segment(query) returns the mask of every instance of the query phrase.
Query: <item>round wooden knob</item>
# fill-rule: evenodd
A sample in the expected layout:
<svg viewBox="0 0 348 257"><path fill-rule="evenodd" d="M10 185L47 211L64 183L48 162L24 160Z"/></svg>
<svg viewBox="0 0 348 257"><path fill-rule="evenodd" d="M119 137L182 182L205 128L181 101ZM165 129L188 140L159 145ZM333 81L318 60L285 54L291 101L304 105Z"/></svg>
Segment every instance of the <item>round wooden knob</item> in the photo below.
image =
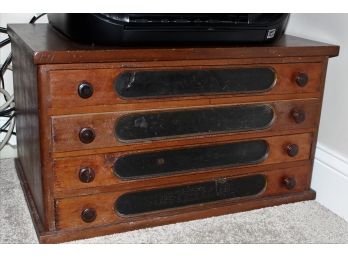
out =
<svg viewBox="0 0 348 257"><path fill-rule="evenodd" d="M95 177L95 173L93 169L87 167L85 168L81 168L79 172L79 178L81 182L85 183L89 183L93 181Z"/></svg>
<svg viewBox="0 0 348 257"><path fill-rule="evenodd" d="M297 109L294 109L291 111L291 115L294 121L299 124L300 123L304 122L305 118L305 112L301 110Z"/></svg>
<svg viewBox="0 0 348 257"><path fill-rule="evenodd" d="M282 184L288 189L290 190L294 188L295 188L296 184L296 181L294 177L284 177L282 180Z"/></svg>
<svg viewBox="0 0 348 257"><path fill-rule="evenodd" d="M93 91L93 86L87 82L85 82L81 83L78 87L78 93L80 97L85 99L91 97L93 95L94 89Z"/></svg>
<svg viewBox="0 0 348 257"><path fill-rule="evenodd" d="M299 151L299 148L297 144L290 144L286 146L286 150L287 154L291 157L293 157L297 155Z"/></svg>
<svg viewBox="0 0 348 257"><path fill-rule="evenodd" d="M81 218L84 222L88 223L92 222L96 219L97 215L96 210L93 208L87 208L83 210L81 214Z"/></svg>
<svg viewBox="0 0 348 257"><path fill-rule="evenodd" d="M93 129L91 128L82 128L79 133L79 137L81 142L87 144L92 142L95 138L95 133Z"/></svg>
<svg viewBox="0 0 348 257"><path fill-rule="evenodd" d="M297 75L296 73L295 80L298 86L302 87L306 86L306 83L307 85L309 79L307 74L305 73L298 73Z"/></svg>

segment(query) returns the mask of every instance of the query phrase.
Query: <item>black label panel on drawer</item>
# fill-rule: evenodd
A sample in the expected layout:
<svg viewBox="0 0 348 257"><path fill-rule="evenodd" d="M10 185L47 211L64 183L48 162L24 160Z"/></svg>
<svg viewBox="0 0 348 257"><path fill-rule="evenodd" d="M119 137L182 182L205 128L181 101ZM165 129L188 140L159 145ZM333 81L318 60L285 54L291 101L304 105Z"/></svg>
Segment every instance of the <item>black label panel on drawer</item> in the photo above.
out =
<svg viewBox="0 0 348 257"><path fill-rule="evenodd" d="M259 163L266 159L269 151L267 142L264 140L256 140L252 141L247 141L216 145L204 146L153 152L137 153L124 156L117 159L113 167L114 174L124 179L132 179L156 176L170 175L171 173L182 172L220 167L229 167L247 165Z"/></svg>
<svg viewBox="0 0 348 257"><path fill-rule="evenodd" d="M276 78L275 72L272 68L266 67L256 67L252 68L247 68L214 69L204 70L182 70L142 71L128 71L124 72L117 77L115 81L115 89L118 95L123 98L135 99L177 96L232 93L246 93L263 92L271 89L275 82Z"/></svg>
<svg viewBox="0 0 348 257"><path fill-rule="evenodd" d="M271 124L274 117L274 111L271 105L267 104L259 105L244 105L224 107L205 108L201 109L144 113L124 115L117 121L115 131L116 135L119 139L124 141L131 140L143 140L155 138L175 137L180 136L200 134L211 134L233 132L238 132L254 130L260 130L268 128Z"/></svg>
<svg viewBox="0 0 348 257"><path fill-rule="evenodd" d="M266 177L263 175L252 175L254 176L249 176L231 179L223 179L188 185L159 189L144 191L127 193L119 197L115 203L115 211L123 215L130 215L162 210L190 205L206 203L215 201L256 195L262 192L266 186Z"/></svg>

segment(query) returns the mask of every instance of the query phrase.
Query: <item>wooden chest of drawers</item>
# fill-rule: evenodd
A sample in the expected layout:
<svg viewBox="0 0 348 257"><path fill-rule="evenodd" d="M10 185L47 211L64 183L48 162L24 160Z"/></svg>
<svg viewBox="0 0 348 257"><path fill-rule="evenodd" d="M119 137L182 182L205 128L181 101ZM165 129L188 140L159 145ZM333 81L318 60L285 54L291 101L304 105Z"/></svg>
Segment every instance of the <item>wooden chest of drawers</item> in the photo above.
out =
<svg viewBox="0 0 348 257"><path fill-rule="evenodd" d="M18 156L16 166L40 242L60 242L224 214L315 198L315 194L310 185L328 57L338 56L339 47L288 36L270 45L185 47L101 48L75 44L55 31L48 25L9 25L13 52L14 84L17 118Z"/></svg>

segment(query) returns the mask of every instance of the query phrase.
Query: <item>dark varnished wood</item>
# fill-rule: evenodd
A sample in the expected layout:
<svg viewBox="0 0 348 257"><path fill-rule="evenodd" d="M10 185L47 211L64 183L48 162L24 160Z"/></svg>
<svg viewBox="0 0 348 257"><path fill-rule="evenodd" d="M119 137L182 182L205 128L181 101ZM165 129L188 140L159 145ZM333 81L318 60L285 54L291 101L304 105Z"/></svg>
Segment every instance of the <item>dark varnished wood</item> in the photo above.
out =
<svg viewBox="0 0 348 257"><path fill-rule="evenodd" d="M37 66L34 65L32 61L32 56L23 42L20 40L13 44L12 43L13 61L13 69L14 91L16 107L16 123L18 158L21 164L22 170L22 177L25 178L27 186L30 190L33 202L36 206L38 216L43 224L46 224L45 211L45 201L44 196L42 176L40 140L40 122L39 103L37 75Z"/></svg>
<svg viewBox="0 0 348 257"><path fill-rule="evenodd" d="M322 106L323 102L324 92L325 82L327 71L327 70L329 59L327 56L323 61L324 67L324 69L322 75L322 80L321 78L322 83L321 87L322 89L320 93L320 98L319 96L320 101L320 105L319 110L320 110L318 115L319 121L318 128L313 135L312 147L311 152L311 156L310 158L312 167L310 176L312 180L313 168L315 158L316 148L316 147L318 139L319 129L320 119Z"/></svg>
<svg viewBox="0 0 348 257"><path fill-rule="evenodd" d="M210 173L213 178L214 174L226 169L223 167L218 167L207 169L196 170L189 172L184 172L151 178L147 178L131 180L123 179L113 174L113 167L115 162L119 157L137 153L150 152L142 150L143 151L130 151L80 157L70 158L62 158L54 160L53 168L55 176L55 188L56 196L62 195L61 193L76 189L86 189L95 188L101 186L109 186L114 185L116 189L131 188L141 188L145 186L155 185L162 180L169 182L179 179L183 181L188 181L196 179L200 177L205 173ZM263 138L268 143L269 151L267 158L257 165L247 165L248 169L243 165L228 169L232 173L240 174L254 171L256 166L265 166L272 167L278 163L285 163L294 162L302 160L309 160L312 137L311 134L301 134L297 135L291 135ZM79 175L81 168L85 169L88 168L92 169L95 173L94 179L88 183L81 182ZM289 144L299 144L299 152L297 156L291 157L287 156L286 147ZM168 150L168 148L162 148L154 151ZM210 144L203 144L203 145L212 145ZM202 144L194 145L201 146ZM186 147L190 147L188 144ZM173 148L180 149L182 148Z"/></svg>
<svg viewBox="0 0 348 257"><path fill-rule="evenodd" d="M286 35L279 40L271 44L258 45L238 46L231 47L227 46L208 46L170 47L129 47L125 48L117 47L109 48L79 44L72 41L56 31L48 24L12 24L7 28L11 34L19 34L26 43L34 55L34 63L39 64L97 62L132 61L184 60L240 58L245 58L297 56L337 56L339 48L335 46L304 39L292 36Z"/></svg>
<svg viewBox="0 0 348 257"><path fill-rule="evenodd" d="M30 215L32 219L36 233L38 237L47 231L43 220L40 216L38 208L36 202L37 201L33 196L31 192L31 186L29 185L20 160L21 159L17 158L15 160L15 166L22 190L23 190L25 199L30 211Z"/></svg>
<svg viewBox="0 0 348 257"><path fill-rule="evenodd" d="M50 119L50 117L48 113L47 98L49 95L48 87L45 86L46 76L40 72L41 68L42 67L38 66L38 86L40 115L40 133L41 155L42 159L41 166L45 172L42 172L43 186L44 191L45 195L46 209L45 207L46 215L46 226L49 231L55 230L54 204L53 191L52 189L53 187L52 158L50 149L52 144L52 137L51 133L52 129Z"/></svg>
<svg viewBox="0 0 348 257"><path fill-rule="evenodd" d="M328 57L337 56L339 47L290 36L286 36L270 45L220 45L160 47L104 47L83 45L72 42L46 24L28 25L18 24L8 26L14 52L14 83L18 113L18 156L16 167L40 242L60 242L206 217L303 200L314 199L315 193L310 189L310 185ZM274 106L277 116L270 128L260 131L194 136L133 142L116 141L113 133L116 118L129 113L180 110L253 103L269 103ZM129 70L164 70L210 69L232 67L261 67L271 67L277 71L277 82L270 91L247 94L227 94L171 97L136 100L123 99L115 94L113 82L118 73ZM112 172L112 165L117 158L125 154L218 144L229 142L261 139L266 139L270 147L269 156L263 162L239 167L219 167L136 180L123 180L114 176ZM265 174L270 178L266 191L255 197L226 200L194 206L188 206L127 217L115 216L113 209L115 198L121 193L180 185L223 178L245 176L258 173ZM96 135L90 142L82 143L78 133L85 127L91 128ZM92 83L90 88L78 88L81 83Z"/></svg>
<svg viewBox="0 0 348 257"><path fill-rule="evenodd" d="M163 225L168 224L193 220L222 215L252 210L254 209L309 200L315 199L316 193L312 190L302 191L304 192L292 193L283 193L285 194L259 198L246 199L243 201L238 201L227 204L224 202L220 204L216 204L213 208L197 210L193 212L180 212L173 215L159 216L155 218L151 217L147 219L140 219L135 221L122 223L115 225L114 224L74 229L45 232L40 234L39 239L41 243L60 243L73 240L82 239L99 236L139 229Z"/></svg>
<svg viewBox="0 0 348 257"><path fill-rule="evenodd" d="M152 138L147 140L127 141L120 141L115 135L115 125L119 117L127 114L129 112L121 112L117 113L87 114L82 115L52 116L53 142L53 152L60 152L87 149L91 149L120 146L121 147L126 147L131 149L134 145L141 144L149 148L157 146L163 146L167 144L171 141L181 141L186 144L189 138L192 142L198 138L206 138L213 137L218 138L227 134L225 133L209 133L180 136L182 137ZM292 129L315 128L318 122L317 118L317 114L319 102L316 100L299 100L297 101L281 101L270 103L274 107L275 118L271 126L259 131L266 131L272 133L279 131ZM93 129L95 134L95 139L89 144L82 143L79 137L80 130L87 127ZM295 122L291 113L294 108L303 110L306 114L306 120L299 124ZM245 134L245 138L258 131L253 131L237 133L228 133L228 135L239 134ZM176 110L185 110L186 108Z"/></svg>
<svg viewBox="0 0 348 257"><path fill-rule="evenodd" d="M126 192L141 191L135 187L133 190L119 191L94 195L89 195L78 197L59 199L56 200L57 229L90 227L99 225L112 223L116 225L123 222L132 222L141 219L146 219L155 218L158 216L169 216L174 215L179 212L193 212L202 209L207 209L214 208L214 205L219 204L219 202L202 204L147 213L137 215L125 216L115 213L114 204L118 197ZM309 166L277 170L259 172L255 174L264 174L267 178L267 185L264 191L256 196L250 197L265 197L289 192L294 193L309 190L310 169ZM81 212L86 208L92 208L96 210L97 214L96 218L94 222L86 223L81 218ZM296 181L296 186L289 190L283 183L283 177L293 177ZM179 179L179 181L171 184L171 186L199 183L204 181L198 179L183 183ZM239 199L232 199L230 200L224 200L220 202L230 203ZM149 188L153 189L158 188L152 186Z"/></svg>
<svg viewBox="0 0 348 257"><path fill-rule="evenodd" d="M309 93L277 95L261 95L230 97L217 96L214 98L210 98L190 99L170 101L163 99L160 101L153 101L141 102L141 104L135 102L131 103L127 103L110 105L82 106L76 107L48 108L48 113L52 116L69 115L78 113L81 114L115 112L123 112L139 110L139 111L169 109L191 107L197 107L209 105L223 105L247 103L251 103L289 100L318 99L320 96L320 92L316 93Z"/></svg>
<svg viewBox="0 0 348 257"><path fill-rule="evenodd" d="M119 68L107 69L92 69L89 65L87 70L83 64L78 70L54 70L48 71L51 95L50 104L53 108L64 108L84 106L91 106L121 104L124 103L140 105L147 102L154 102L190 99L198 99L222 97L226 98L235 95L239 96L262 95L265 97L271 95L301 94L310 93L318 93L320 89L322 65L321 63L281 64L263 64L226 66L187 66L183 63L178 67L171 67L151 68L152 63L143 63L144 66L133 68L123 68L121 63ZM114 84L116 79L121 73L126 71L179 70L185 70L218 69L219 67L223 69L237 67L269 67L275 71L276 75L276 79L275 83L270 89L263 92L255 92L240 94L231 94L226 93L222 94L214 94L168 97L154 97L146 99L124 99L118 95L114 89ZM79 85L88 83L93 87L93 96L86 98L80 97L78 91ZM303 87L298 86L296 82L296 77L299 72L307 74L309 78L307 85Z"/></svg>

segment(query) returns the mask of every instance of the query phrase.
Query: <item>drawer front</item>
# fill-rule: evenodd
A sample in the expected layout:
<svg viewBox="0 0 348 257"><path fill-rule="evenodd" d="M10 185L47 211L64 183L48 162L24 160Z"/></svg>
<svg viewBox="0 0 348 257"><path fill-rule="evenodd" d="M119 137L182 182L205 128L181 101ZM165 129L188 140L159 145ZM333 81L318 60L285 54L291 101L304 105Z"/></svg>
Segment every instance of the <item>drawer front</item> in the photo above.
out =
<svg viewBox="0 0 348 257"><path fill-rule="evenodd" d="M177 137L193 135L239 132L254 130L263 130L271 126L273 120L275 115L271 104L256 104L254 105L246 105L222 107L216 107L186 110L181 110L158 112L147 112L132 114L127 114L120 117L115 126L115 135L119 141L127 142L151 139L155 139Z"/></svg>
<svg viewBox="0 0 348 257"><path fill-rule="evenodd" d="M241 166L261 163L268 157L269 151L269 146L266 140L252 140L248 141L228 143L215 145L201 146L186 148L165 150L152 152L125 154L116 159L113 168L113 174L123 179L138 179L155 176L163 176L172 174L178 172L188 172L193 170L197 170L221 167L228 167Z"/></svg>
<svg viewBox="0 0 348 257"><path fill-rule="evenodd" d="M190 95L194 96L208 94L231 94L244 93L249 94L269 91L276 82L276 71L270 67L246 67L244 68L226 68L182 70L168 70L126 71L120 74L116 79L114 83L114 89L119 97L125 99L143 99L150 98L171 97L186 96Z"/></svg>
<svg viewBox="0 0 348 257"><path fill-rule="evenodd" d="M202 204L227 199L256 196L263 192L267 185L266 176L262 174L258 174L235 178L225 178L192 184L140 191L125 193L118 197L114 204L114 212L123 216L134 215L180 207L196 204Z"/></svg>
<svg viewBox="0 0 348 257"><path fill-rule="evenodd" d="M193 146L181 148L175 148L151 151L132 151L88 156L69 158L56 159L53 165L55 181L55 192L64 192L67 190L85 189L106 186L117 185L119 189L132 187L139 188L144 186L144 182L148 185L154 185L158 183L174 181L179 177L188 180L194 177L198 178L203 173L210 173L211 176L220 171L233 168L229 173L241 173L237 168L250 167L243 172L249 172L253 170L253 167L281 163L298 161L303 160L309 160L311 154L312 134L300 134L296 135L292 135L269 137L258 139L239 141L216 144Z"/></svg>
<svg viewBox="0 0 348 257"><path fill-rule="evenodd" d="M58 229L90 227L100 225L114 223L130 222L142 219L151 219L165 215L168 216L178 213L187 213L204 208L211 208L232 203L237 201L242 203L244 200L252 198L262 198L267 196L304 191L309 189L310 179L310 166L301 166L293 168L261 172L243 176L227 177L222 177L201 181L193 181L183 184L177 183L170 186L162 187L154 187L141 190L137 189L82 196L69 198L56 199L56 225Z"/></svg>
<svg viewBox="0 0 348 257"><path fill-rule="evenodd" d="M297 64L283 64L236 66L225 66L221 67L213 66L195 66L163 68L140 68L132 69L126 68L102 69L70 70L53 70L48 72L50 92L50 106L54 108L61 108L102 105L112 105L118 103L150 101L163 101L164 98L173 100L189 98L208 98L225 97L235 95L255 95L259 94L269 95L276 94L280 95L287 94L315 93L320 91L323 68L322 63L299 63Z"/></svg>
<svg viewBox="0 0 348 257"><path fill-rule="evenodd" d="M122 112L91 114L56 116L52 116L53 142L53 151L57 152L110 147L119 147L125 150L133 145L142 144L148 147L152 145L163 146L174 140L194 140L201 137L209 138L215 136L232 135L238 133L249 133L266 131L270 132L317 127L319 115L319 100L297 100L295 101L284 101L265 103L195 108L188 108L176 110L163 110L144 112Z"/></svg>

